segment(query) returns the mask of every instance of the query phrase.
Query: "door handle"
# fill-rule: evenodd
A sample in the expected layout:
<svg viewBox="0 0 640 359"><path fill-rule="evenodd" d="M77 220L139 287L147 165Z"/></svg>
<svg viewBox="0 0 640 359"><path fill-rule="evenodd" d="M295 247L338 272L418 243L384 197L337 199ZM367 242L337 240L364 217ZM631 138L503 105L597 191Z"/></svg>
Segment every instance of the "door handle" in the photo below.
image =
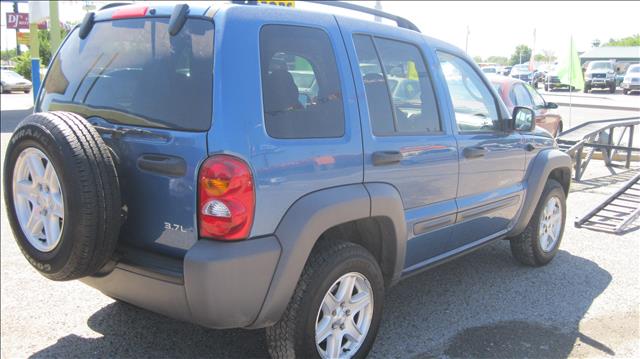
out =
<svg viewBox="0 0 640 359"><path fill-rule="evenodd" d="M390 164L395 163L399 163L403 158L402 154L398 151L377 151L372 154L373 160L373 165L376 166Z"/></svg>
<svg viewBox="0 0 640 359"><path fill-rule="evenodd" d="M180 157L157 154L144 154L139 157L137 161L137 165L139 169L150 172L171 176L180 177L185 175L187 167L184 159Z"/></svg>
<svg viewBox="0 0 640 359"><path fill-rule="evenodd" d="M463 149L463 154L465 158L477 158L485 156L486 152L487 152L486 148L485 148L481 146L470 146L472 147L467 147Z"/></svg>

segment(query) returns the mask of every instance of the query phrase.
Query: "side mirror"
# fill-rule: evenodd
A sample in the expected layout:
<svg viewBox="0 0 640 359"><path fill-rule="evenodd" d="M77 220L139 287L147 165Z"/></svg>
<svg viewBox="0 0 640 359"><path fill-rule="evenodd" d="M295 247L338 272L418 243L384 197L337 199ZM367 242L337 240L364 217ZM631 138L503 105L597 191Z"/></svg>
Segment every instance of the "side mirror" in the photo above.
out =
<svg viewBox="0 0 640 359"><path fill-rule="evenodd" d="M518 131L525 131L523 132L533 131L535 128L535 114L533 110L527 107L517 106L513 109L512 120L512 128Z"/></svg>
<svg viewBox="0 0 640 359"><path fill-rule="evenodd" d="M546 104L546 108L549 109L557 109L558 107L558 105L556 103L552 102L547 102Z"/></svg>

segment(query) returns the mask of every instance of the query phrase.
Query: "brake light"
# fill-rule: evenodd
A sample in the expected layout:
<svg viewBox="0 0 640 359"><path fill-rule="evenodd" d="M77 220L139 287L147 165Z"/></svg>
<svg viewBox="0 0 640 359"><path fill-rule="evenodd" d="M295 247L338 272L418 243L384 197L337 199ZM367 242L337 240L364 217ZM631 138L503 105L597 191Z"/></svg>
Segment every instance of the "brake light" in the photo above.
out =
<svg viewBox="0 0 640 359"><path fill-rule="evenodd" d="M147 6L129 6L125 7L119 8L114 11L111 18L114 19L132 18L143 17L146 15L148 8Z"/></svg>
<svg viewBox="0 0 640 359"><path fill-rule="evenodd" d="M199 231L200 237L222 240L235 240L246 239L249 235L253 220L255 200L253 180L251 170L245 162L235 157L227 155L217 155L207 159L201 166L198 179L198 186L199 196L198 203Z"/></svg>

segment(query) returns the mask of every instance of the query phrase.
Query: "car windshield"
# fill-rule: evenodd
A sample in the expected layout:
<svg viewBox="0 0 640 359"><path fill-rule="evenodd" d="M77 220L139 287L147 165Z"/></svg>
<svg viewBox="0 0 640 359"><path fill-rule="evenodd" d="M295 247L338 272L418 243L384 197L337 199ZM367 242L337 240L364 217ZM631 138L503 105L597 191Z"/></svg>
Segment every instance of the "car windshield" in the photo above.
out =
<svg viewBox="0 0 640 359"><path fill-rule="evenodd" d="M594 62L590 64L589 65L589 70L611 70L613 69L613 65L609 62Z"/></svg>
<svg viewBox="0 0 640 359"><path fill-rule="evenodd" d="M628 73L640 73L640 66L633 66L629 68Z"/></svg>
<svg viewBox="0 0 640 359"><path fill-rule="evenodd" d="M486 67L481 70L485 73L495 73L497 72L495 68Z"/></svg>
<svg viewBox="0 0 640 359"><path fill-rule="evenodd" d="M529 72L528 67L528 65L517 65L512 68L512 73L527 73Z"/></svg>
<svg viewBox="0 0 640 359"><path fill-rule="evenodd" d="M25 80L22 76L15 72L11 71L3 71L0 73L0 77L3 79L8 80Z"/></svg>

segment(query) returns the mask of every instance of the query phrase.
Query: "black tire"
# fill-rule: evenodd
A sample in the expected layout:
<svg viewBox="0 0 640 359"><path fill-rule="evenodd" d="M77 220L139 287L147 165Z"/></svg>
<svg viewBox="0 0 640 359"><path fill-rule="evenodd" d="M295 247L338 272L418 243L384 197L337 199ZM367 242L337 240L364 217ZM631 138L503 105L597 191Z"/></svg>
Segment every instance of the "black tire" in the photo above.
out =
<svg viewBox="0 0 640 359"><path fill-rule="evenodd" d="M116 246L120 225L120 190L116 170L108 148L96 130L83 118L75 114L64 112L33 113L22 121L14 132L7 147L4 171L4 196L9 221L16 241L27 260L44 276L50 279L59 281L75 279L94 274L109 260ZM46 155L56 171L64 199L64 221L58 243L51 251L45 252L39 250L31 244L25 236L18 220L13 197L13 175L17 159L22 151L31 147L36 148Z"/></svg>
<svg viewBox="0 0 640 359"><path fill-rule="evenodd" d="M325 295L336 281L345 274L351 272L358 272L365 276L372 288L374 306L372 320L366 336L359 349L352 357L357 358L364 358L371 349L378 330L381 318L384 295L384 280L379 266L375 259L365 248L353 243L338 241L322 241L313 250L299 280L295 291L285 312L279 321L274 326L266 328L266 335L269 353L274 358L316 358L320 357L315 340L315 326L319 309Z"/></svg>
<svg viewBox="0 0 640 359"><path fill-rule="evenodd" d="M589 87L585 86L583 90L584 93L589 93L590 89Z"/></svg>
<svg viewBox="0 0 640 359"><path fill-rule="evenodd" d="M562 185L553 179L549 179L546 184L542 194L530 221L524 231L519 235L510 239L510 246L512 254L516 260L523 264L536 267L548 264L556 255L561 242L566 220L566 197ZM561 216L562 220L558 239L551 250L545 252L541 247L539 235L539 227L544 207L552 196L557 196L561 205Z"/></svg>
<svg viewBox="0 0 640 359"><path fill-rule="evenodd" d="M623 89L623 93L624 95L628 95L629 94L629 90L625 89Z"/></svg>
<svg viewBox="0 0 640 359"><path fill-rule="evenodd" d="M616 92L616 85L614 84L615 85L611 85L609 88L609 93L613 94L614 93Z"/></svg>
<svg viewBox="0 0 640 359"><path fill-rule="evenodd" d="M24 93L27 94L31 92L30 88L29 90L24 90Z"/></svg>
<svg viewBox="0 0 640 359"><path fill-rule="evenodd" d="M549 85L545 84L544 86L544 90L548 92L550 91L550 89Z"/></svg>

